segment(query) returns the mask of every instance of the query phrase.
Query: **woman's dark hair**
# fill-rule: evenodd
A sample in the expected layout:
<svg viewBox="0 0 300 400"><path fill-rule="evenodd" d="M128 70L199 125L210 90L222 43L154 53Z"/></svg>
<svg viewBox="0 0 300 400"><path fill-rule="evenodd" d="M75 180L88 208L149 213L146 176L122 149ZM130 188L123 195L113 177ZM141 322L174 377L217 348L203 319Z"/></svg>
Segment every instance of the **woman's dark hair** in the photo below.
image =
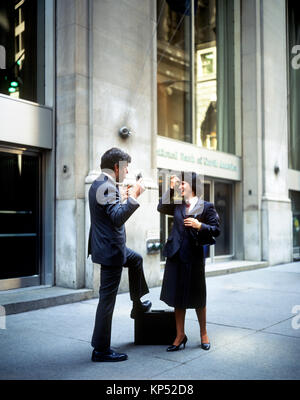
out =
<svg viewBox="0 0 300 400"><path fill-rule="evenodd" d="M103 155L101 159L101 166L100 164L101 170L106 169L114 170L114 168L115 164L119 164L120 161L127 161L127 163L131 163L131 158L129 154L126 153L120 149L115 147L106 151Z"/></svg>
<svg viewBox="0 0 300 400"><path fill-rule="evenodd" d="M194 192L194 195L201 196L202 192L201 182L201 178L199 174L197 174L194 172L181 172L181 174L182 180L190 184L193 192Z"/></svg>

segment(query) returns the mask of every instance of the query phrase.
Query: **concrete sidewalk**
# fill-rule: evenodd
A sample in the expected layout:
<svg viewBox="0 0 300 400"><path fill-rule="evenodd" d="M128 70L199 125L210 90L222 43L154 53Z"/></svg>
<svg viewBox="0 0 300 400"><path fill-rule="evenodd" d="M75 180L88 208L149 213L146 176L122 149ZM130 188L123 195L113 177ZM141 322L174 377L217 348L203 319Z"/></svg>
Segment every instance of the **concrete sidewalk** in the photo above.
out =
<svg viewBox="0 0 300 400"><path fill-rule="evenodd" d="M188 340L186 349L175 353L166 353L166 346L134 346L134 321L129 318L131 304L128 293L118 295L113 322L112 347L117 350L127 352L129 360L119 363L92 363L90 342L98 299L94 299L6 316L6 320L2 318L0 328L6 322L6 329L0 329L0 379L93 379L97 380L152 379L166 380L205 379L300 379L300 329L296 329L300 324L300 311L298 310L298 319L292 311L295 306L300 304L300 262L227 275L207 277L207 286L208 332L212 347L207 353L199 347L200 340L198 323L194 310L187 310L186 329ZM160 288L153 288L146 297L152 300L154 309L165 309L166 305L159 300Z"/></svg>
<svg viewBox="0 0 300 400"><path fill-rule="evenodd" d="M93 298L98 297L98 289L95 296L93 289L73 289L54 286L47 286L38 286L0 291L0 305L4 307L6 315L25 312L53 306L77 302ZM268 262L258 261L232 260L224 262L211 263L206 259L206 268L205 266L206 277L229 274L256 269L260 268L264 268L268 266ZM163 276L163 267L161 270L161 283ZM124 268L123 274L127 273ZM123 293L124 291L119 290L119 293Z"/></svg>

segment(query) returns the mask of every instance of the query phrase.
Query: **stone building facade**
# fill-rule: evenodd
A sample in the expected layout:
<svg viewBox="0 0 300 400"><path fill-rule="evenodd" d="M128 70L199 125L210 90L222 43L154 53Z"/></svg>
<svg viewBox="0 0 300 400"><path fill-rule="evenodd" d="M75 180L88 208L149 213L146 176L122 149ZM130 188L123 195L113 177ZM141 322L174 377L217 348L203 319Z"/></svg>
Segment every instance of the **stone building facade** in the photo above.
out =
<svg viewBox="0 0 300 400"><path fill-rule="evenodd" d="M160 216L156 211L157 203L171 172L194 170L203 176L203 197L214 202L222 221L222 235L216 246L211 247L207 263L229 262L233 260L266 261L271 265L292 261L297 257L300 241L297 222L300 211L300 172L296 155L298 122L292 106L297 100L295 81L299 86L297 50L300 26L297 16L297 2L293 0L193 0L189 1L151 0L35 0L36 8L28 10L25 2L16 1L13 8L5 4L1 6L2 22L0 39L1 53L6 55L6 63L1 62L0 114L2 123L0 133L1 180L7 198L19 198L14 202L2 201L0 241L5 267L0 278L0 290L37 285L53 285L77 289L92 288L97 292L99 285L99 267L87 259L87 240L90 220L87 197L89 187L98 174L101 155L112 146L121 147L132 156L128 180L134 180L135 173L142 172L148 190L140 197L141 206L126 224L127 244L143 256L146 279L151 287L160 285L164 261L159 249L148 251L152 242L164 244L172 224L172 218ZM18 247L28 255L23 268L22 258L10 265L11 249ZM120 127L130 128L131 134L126 140L119 135ZM128 287L127 274L124 270L120 290L126 291ZM31 188L32 196L25 194L29 182L35 182ZM9 27L17 17L19 21L14 29ZM13 45L12 37L20 39L19 45ZM26 203L17 193L21 187ZM36 77L29 83L29 71ZM29 29L30 21L36 29Z"/></svg>

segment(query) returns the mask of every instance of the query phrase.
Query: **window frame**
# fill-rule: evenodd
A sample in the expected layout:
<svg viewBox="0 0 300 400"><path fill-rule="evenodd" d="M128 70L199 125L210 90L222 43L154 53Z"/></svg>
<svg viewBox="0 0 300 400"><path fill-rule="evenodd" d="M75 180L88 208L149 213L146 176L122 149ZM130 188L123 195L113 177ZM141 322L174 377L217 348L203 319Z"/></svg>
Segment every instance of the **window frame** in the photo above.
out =
<svg viewBox="0 0 300 400"><path fill-rule="evenodd" d="M240 15L241 9L240 0L233 0L234 14L234 35L233 39L234 67L234 98L235 110L236 110L234 118L234 131L233 135L235 142L235 146L234 153L229 153L237 156L241 156L242 152L241 127L242 126L241 119L241 108L242 104L241 99L241 48L240 40L241 30L241 19ZM204 148L197 144L196 119L196 114L197 110L196 105L196 72L195 60L196 56L195 49L195 0L190 0L191 2L190 17L192 22L190 25L189 51L187 55L190 61L189 74L190 78L189 93L190 98L189 117L189 124L192 130L190 136L192 141L191 142L184 140L185 143L189 143L200 148ZM216 42L216 55L218 52L218 45ZM216 72L216 83L218 78L217 71ZM216 94L218 100L218 87ZM212 150L216 152L221 150Z"/></svg>

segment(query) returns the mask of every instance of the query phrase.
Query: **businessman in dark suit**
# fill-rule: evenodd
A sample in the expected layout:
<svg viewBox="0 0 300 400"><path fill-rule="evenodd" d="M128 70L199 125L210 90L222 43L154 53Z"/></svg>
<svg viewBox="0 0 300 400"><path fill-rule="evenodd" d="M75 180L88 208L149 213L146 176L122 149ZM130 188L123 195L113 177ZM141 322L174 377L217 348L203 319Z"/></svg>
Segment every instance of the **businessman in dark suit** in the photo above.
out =
<svg viewBox="0 0 300 400"><path fill-rule="evenodd" d="M131 318L136 318L138 314L149 311L151 307L151 301L141 302L140 298L149 292L143 270L143 259L139 254L126 247L126 234L124 224L139 206L137 199L144 190L141 179L126 192L123 199L117 184L122 182L128 172L127 168L132 159L128 154L117 148L112 148L101 157L101 174L93 183L89 191L89 200L91 223L88 254L92 254L92 261L101 265L101 280L99 294L99 302L96 314L94 330L91 344L94 348L92 355L92 361L123 361L128 358L126 354L113 351L110 346L112 318L123 266L128 268L130 297L133 302L133 307L131 313Z"/></svg>

